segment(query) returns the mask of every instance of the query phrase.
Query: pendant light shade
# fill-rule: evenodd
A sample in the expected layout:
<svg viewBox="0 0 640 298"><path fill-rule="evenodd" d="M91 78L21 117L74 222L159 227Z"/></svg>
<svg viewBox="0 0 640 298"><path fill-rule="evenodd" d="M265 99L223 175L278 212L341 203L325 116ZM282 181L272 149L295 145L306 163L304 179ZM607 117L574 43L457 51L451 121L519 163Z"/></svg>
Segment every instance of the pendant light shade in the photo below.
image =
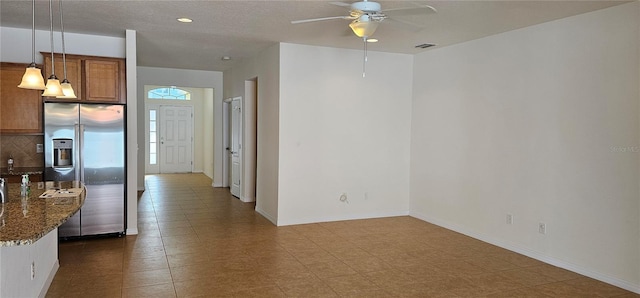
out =
<svg viewBox="0 0 640 298"><path fill-rule="evenodd" d="M64 74L64 78L61 83L62 91L65 94L62 96L56 96L56 98L64 98L73 99L77 98L70 82L68 81L67 76L66 54L65 45L64 31L63 18L63 13L62 0L59 0L59 4L60 24L61 28L62 50L63 66Z"/></svg>
<svg viewBox="0 0 640 298"><path fill-rule="evenodd" d="M73 89L70 83L67 79L63 79L63 80L61 83L61 85L62 91L64 95L62 96L56 96L56 98L66 98L73 99L77 98Z"/></svg>
<svg viewBox="0 0 640 298"><path fill-rule="evenodd" d="M52 74L48 79L47 82L45 90L42 95L42 96L51 97L64 96L60 82L56 76Z"/></svg>
<svg viewBox="0 0 640 298"><path fill-rule="evenodd" d="M21 82L18 86L19 88L40 90L44 90L45 88L44 80L40 69L36 67L35 58L35 0L32 0L32 62L28 65L22 78Z"/></svg>
<svg viewBox="0 0 640 298"><path fill-rule="evenodd" d="M45 85L41 70L37 68L34 62L27 67L20 84L18 86L19 88L28 89L43 90L45 89Z"/></svg>

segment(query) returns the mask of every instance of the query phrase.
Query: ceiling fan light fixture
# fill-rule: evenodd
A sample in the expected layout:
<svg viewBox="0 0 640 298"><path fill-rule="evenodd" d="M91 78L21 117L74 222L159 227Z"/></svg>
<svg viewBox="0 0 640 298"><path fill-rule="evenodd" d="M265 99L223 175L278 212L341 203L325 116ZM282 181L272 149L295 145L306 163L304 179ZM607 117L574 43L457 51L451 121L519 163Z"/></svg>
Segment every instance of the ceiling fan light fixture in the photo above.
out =
<svg viewBox="0 0 640 298"><path fill-rule="evenodd" d="M358 37L365 38L370 37L374 33L378 26L379 22L370 20L369 16L364 15L359 18L353 21L348 25L352 30Z"/></svg>

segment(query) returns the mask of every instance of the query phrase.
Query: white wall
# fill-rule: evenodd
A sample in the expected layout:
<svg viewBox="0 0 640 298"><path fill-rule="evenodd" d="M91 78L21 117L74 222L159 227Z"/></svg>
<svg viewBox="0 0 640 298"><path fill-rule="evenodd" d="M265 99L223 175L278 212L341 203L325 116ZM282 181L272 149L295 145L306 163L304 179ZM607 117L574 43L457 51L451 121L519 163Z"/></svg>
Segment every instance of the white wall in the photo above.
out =
<svg viewBox="0 0 640 298"><path fill-rule="evenodd" d="M409 155L413 57L409 55L369 52L366 77L362 77L363 51L291 44L281 44L280 59L280 119L278 225L283 225L386 216L405 215L409 213ZM343 193L347 194L348 203L338 200Z"/></svg>
<svg viewBox="0 0 640 298"><path fill-rule="evenodd" d="M145 151L146 145L144 140L145 136L144 93L144 85L156 85L190 87L207 88L213 88L213 108L211 117L213 122L213 127L203 128L205 133L210 134L213 139L213 145L203 145L207 148L211 148L213 151L203 153L211 155L202 159L202 163L213 163L208 166L213 167L213 173L204 172L208 175L212 175L214 185L221 184L222 176L222 164L223 152L217 148L222 148L222 96L223 76L222 72L212 71L189 70L164 68L142 67L138 67L138 105L140 108L138 112L138 132L140 148L138 156L138 180L139 186L144 186ZM206 165L202 168L206 170L208 165ZM204 142L208 138L203 138Z"/></svg>
<svg viewBox="0 0 640 298"><path fill-rule="evenodd" d="M636 2L501 34L453 46L432 50L416 56L414 68L411 162L411 215L622 287L640 292L640 261L639 120L639 46L640 4ZM538 222L546 223L547 235L538 234ZM506 225L506 213L514 214L514 225Z"/></svg>
<svg viewBox="0 0 640 298"><path fill-rule="evenodd" d="M245 88L245 81L257 78L258 85L257 94L256 124L257 128L257 154L255 167L256 171L256 210L276 225L278 221L278 182L279 126L280 74L280 45L274 45L264 50L254 57L243 61L224 73L225 79L225 98L241 96L246 99ZM252 163L243 163L243 167L249 167ZM244 171L251 170L245 168Z"/></svg>
<svg viewBox="0 0 640 298"><path fill-rule="evenodd" d="M125 38L69 33L65 32L65 49L67 54L71 54L124 58L126 54ZM25 29L5 27L0 27L0 61L7 62L30 63L32 59L31 29ZM50 43L50 35L49 31L36 30L36 63L41 65L44 61L40 52L51 52ZM61 38L58 32L54 32L54 52L61 52Z"/></svg>

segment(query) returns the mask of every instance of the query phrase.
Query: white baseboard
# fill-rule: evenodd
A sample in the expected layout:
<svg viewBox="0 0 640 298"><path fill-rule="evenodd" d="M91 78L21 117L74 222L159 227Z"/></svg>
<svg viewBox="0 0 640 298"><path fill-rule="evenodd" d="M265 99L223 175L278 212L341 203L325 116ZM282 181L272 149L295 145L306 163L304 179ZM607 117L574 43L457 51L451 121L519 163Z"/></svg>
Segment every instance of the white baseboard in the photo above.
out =
<svg viewBox="0 0 640 298"><path fill-rule="evenodd" d="M128 235L137 235L138 233L138 231L137 227L135 228L127 228L125 232L127 236Z"/></svg>
<svg viewBox="0 0 640 298"><path fill-rule="evenodd" d="M59 261L57 258L52 268L48 275L38 296L38 297L43 298L45 297L56 274L59 268Z"/></svg>
<svg viewBox="0 0 640 298"><path fill-rule="evenodd" d="M212 186L216 188L219 187L225 187L221 184L217 183L212 183Z"/></svg>
<svg viewBox="0 0 640 298"><path fill-rule="evenodd" d="M340 216L332 216L312 218L292 218L279 221L277 225L282 226L314 223L325 222L329 222L351 220L366 219L377 218L392 217L401 216L405 216L409 215L409 211L397 211L393 212L370 213L356 214L352 214Z"/></svg>
<svg viewBox="0 0 640 298"><path fill-rule="evenodd" d="M138 191L145 191L145 189L143 185L142 187L138 187L137 190Z"/></svg>
<svg viewBox="0 0 640 298"><path fill-rule="evenodd" d="M255 211L259 213L261 215L267 219L275 225L277 226L277 220L278 219L274 218L265 212L263 211L265 210L259 209L257 206L255 210Z"/></svg>
<svg viewBox="0 0 640 298"><path fill-rule="evenodd" d="M240 199L242 202L248 203L251 202L255 202L255 198L251 198L243 196L241 196Z"/></svg>
<svg viewBox="0 0 640 298"><path fill-rule="evenodd" d="M546 255L542 253L514 243L498 239L471 231L462 226L422 214L414 212L410 212L410 216L414 217L419 219L445 228L468 236L497 246L535 259L551 265L572 271L577 273L624 289L633 292L640 294L640 285L634 284L630 282L613 277L609 275L594 271L588 268Z"/></svg>

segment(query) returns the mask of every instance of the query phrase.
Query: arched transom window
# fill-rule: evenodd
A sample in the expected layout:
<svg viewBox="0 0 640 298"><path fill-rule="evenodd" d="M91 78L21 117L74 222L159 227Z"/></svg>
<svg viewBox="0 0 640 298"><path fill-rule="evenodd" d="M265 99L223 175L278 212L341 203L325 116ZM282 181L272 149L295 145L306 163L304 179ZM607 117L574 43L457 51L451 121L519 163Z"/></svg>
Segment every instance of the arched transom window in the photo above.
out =
<svg viewBox="0 0 640 298"><path fill-rule="evenodd" d="M149 99L153 99L176 100L190 100L191 93L187 91L179 88L173 86L169 87L162 87L154 89L149 90L147 97Z"/></svg>

